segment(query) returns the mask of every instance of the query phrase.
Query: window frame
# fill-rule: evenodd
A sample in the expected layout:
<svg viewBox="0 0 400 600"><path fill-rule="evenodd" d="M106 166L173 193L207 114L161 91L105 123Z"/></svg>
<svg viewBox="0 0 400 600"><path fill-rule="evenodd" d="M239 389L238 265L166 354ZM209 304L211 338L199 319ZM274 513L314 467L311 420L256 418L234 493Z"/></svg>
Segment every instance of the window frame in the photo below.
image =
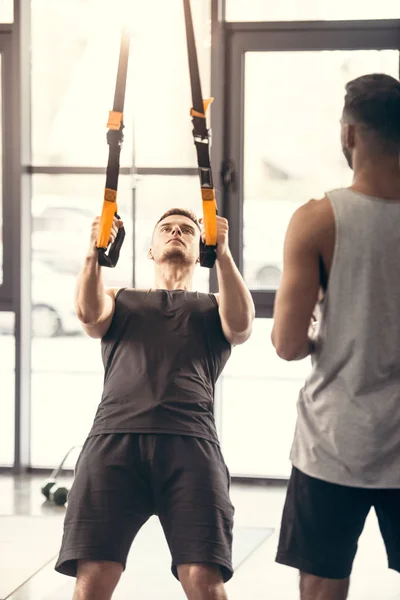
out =
<svg viewBox="0 0 400 600"><path fill-rule="evenodd" d="M12 169L13 163L12 156L8 149L12 147L13 121L15 112L13 107L12 90L12 45L11 32L8 27L0 26L0 52L2 64L1 91L2 96L1 117L2 168L2 191L1 195L2 213L3 265L3 280L0 286L0 310L12 310L13 298L13 238L11 225L13 218L12 203L5 201L12 196Z"/></svg>

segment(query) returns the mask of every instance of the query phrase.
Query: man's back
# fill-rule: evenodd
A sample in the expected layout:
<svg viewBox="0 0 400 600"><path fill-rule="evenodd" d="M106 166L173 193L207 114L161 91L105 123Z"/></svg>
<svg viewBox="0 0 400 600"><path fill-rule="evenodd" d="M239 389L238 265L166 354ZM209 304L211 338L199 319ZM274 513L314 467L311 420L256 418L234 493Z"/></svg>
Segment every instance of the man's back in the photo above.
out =
<svg viewBox="0 0 400 600"><path fill-rule="evenodd" d="M313 361L313 370L300 393L296 433L291 456L294 465L309 475L343 485L366 487L400 487L400 473L400 275L398 254L400 246L400 202L378 199L347 189L331 191L317 209L326 223L326 232L321 238L321 255L327 268L329 279L327 291L320 305L320 326Z"/></svg>

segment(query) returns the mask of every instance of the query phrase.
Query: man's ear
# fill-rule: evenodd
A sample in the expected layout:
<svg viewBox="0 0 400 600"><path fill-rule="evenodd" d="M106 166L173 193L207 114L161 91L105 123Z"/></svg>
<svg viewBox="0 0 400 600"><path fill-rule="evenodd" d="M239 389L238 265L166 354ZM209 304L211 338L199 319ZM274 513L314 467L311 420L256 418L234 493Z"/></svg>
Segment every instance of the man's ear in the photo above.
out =
<svg viewBox="0 0 400 600"><path fill-rule="evenodd" d="M345 139L346 147L350 149L354 149L355 145L355 135L356 133L354 124L347 124L345 127Z"/></svg>
<svg viewBox="0 0 400 600"><path fill-rule="evenodd" d="M149 260L154 260L153 251L152 253L152 248L150 248L148 252L147 256Z"/></svg>

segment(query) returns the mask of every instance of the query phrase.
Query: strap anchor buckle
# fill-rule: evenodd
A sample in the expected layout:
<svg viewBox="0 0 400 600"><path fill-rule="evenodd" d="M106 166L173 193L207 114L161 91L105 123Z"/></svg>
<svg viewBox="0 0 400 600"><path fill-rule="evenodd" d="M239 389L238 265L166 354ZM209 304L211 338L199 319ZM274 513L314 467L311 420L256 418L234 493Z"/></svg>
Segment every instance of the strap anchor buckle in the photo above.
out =
<svg viewBox="0 0 400 600"><path fill-rule="evenodd" d="M125 125L121 124L121 129L117 130L114 130L110 129L107 133L107 144L110 146L122 146L124 138L123 130L124 126Z"/></svg>
<svg viewBox="0 0 400 600"><path fill-rule="evenodd" d="M206 134L203 134L198 132L194 129L193 128L193 133L194 143L208 144L211 149L212 138L212 134L211 130L208 130Z"/></svg>
<svg viewBox="0 0 400 600"><path fill-rule="evenodd" d="M199 176L200 178L201 188L204 189L213 189L213 180L211 167L198 167Z"/></svg>

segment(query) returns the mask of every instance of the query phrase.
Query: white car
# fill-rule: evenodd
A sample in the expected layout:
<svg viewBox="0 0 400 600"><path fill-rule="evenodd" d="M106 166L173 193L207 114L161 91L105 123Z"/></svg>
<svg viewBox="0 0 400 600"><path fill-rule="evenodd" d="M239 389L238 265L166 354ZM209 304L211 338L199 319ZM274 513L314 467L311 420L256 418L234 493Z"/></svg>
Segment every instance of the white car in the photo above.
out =
<svg viewBox="0 0 400 600"><path fill-rule="evenodd" d="M32 337L53 337L59 335L82 333L82 330L74 309L74 292L76 277L53 270L40 261L33 259L32 266ZM13 316L8 313L0 313L0 332L4 334L14 334Z"/></svg>
<svg viewBox="0 0 400 600"><path fill-rule="evenodd" d="M52 337L61 334L68 334L77 333L82 331L74 308L74 294L76 282L76 277L70 274L58 273L39 261L33 261L32 266L32 327L34 336L45 337Z"/></svg>

